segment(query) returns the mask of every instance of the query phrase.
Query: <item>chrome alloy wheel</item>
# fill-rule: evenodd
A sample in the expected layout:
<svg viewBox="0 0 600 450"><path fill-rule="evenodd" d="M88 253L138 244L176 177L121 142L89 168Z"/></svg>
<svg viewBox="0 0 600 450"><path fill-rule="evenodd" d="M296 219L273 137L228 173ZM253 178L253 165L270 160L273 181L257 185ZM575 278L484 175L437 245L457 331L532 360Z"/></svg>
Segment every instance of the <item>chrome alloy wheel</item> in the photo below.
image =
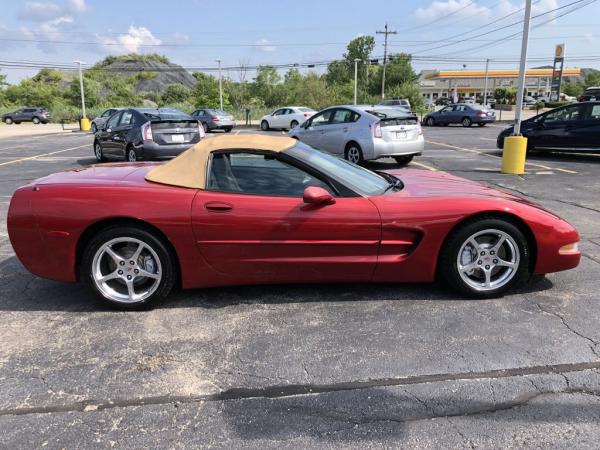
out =
<svg viewBox="0 0 600 450"><path fill-rule="evenodd" d="M103 153L101 145L97 142L95 145L95 156L98 161L101 161L103 158Z"/></svg>
<svg viewBox="0 0 600 450"><path fill-rule="evenodd" d="M519 267L520 257L519 248L514 238L506 232L496 229L486 229L473 234L462 244L458 253L456 262L459 274L463 281L472 288L478 291L490 291L506 285L515 275Z"/></svg>
<svg viewBox="0 0 600 450"><path fill-rule="evenodd" d="M348 148L347 155L347 160L355 164L359 164L361 156L360 151L356 146L351 146Z"/></svg>
<svg viewBox="0 0 600 450"><path fill-rule="evenodd" d="M142 301L151 296L159 286L162 278L162 267L157 253L147 244L141 240L129 237L122 237L113 239L103 244L94 255L92 265L92 278L97 288L106 298L116 302L125 303L133 303Z"/></svg>

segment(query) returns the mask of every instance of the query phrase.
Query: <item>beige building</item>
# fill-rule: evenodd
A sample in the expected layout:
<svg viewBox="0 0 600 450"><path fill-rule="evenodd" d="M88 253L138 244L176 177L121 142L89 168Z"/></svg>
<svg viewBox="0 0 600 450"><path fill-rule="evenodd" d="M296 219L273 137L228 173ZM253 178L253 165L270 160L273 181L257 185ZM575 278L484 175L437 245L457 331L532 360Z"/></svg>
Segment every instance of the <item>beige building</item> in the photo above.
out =
<svg viewBox="0 0 600 450"><path fill-rule="evenodd" d="M459 70L445 71L425 70L420 73L419 82L423 96L427 100L435 101L437 98L446 97L456 100L461 97L473 97L482 96L485 84L486 71ZM549 95L553 68L539 68L537 69L527 69L526 74L526 95ZM489 70L488 75L488 87L487 92L489 96L493 96L494 90L498 87L503 87L517 86L518 70ZM575 81L581 77L581 69L563 69L563 81Z"/></svg>

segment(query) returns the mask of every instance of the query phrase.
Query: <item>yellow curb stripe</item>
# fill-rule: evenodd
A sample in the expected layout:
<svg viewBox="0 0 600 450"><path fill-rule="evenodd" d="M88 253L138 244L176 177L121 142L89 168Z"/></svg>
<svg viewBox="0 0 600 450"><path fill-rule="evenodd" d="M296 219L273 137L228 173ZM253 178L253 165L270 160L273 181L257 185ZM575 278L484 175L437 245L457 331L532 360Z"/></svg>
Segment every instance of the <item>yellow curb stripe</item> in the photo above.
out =
<svg viewBox="0 0 600 450"><path fill-rule="evenodd" d="M417 161L413 161L409 164L412 165L414 165L427 169L431 171L436 172L439 170L435 168L422 163L416 162Z"/></svg>
<svg viewBox="0 0 600 450"><path fill-rule="evenodd" d="M0 162L0 166L3 166L30 160L34 160L43 157L62 153L90 146L90 144L88 143L83 145L69 148L53 152L22 158L1 163Z"/></svg>

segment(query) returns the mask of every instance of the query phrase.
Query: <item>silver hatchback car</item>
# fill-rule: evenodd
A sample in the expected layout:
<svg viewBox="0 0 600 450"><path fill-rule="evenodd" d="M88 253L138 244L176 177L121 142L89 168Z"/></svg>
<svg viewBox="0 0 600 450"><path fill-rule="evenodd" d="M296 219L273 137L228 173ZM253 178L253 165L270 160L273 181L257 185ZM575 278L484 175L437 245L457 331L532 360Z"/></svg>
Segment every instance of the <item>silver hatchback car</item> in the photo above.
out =
<svg viewBox="0 0 600 450"><path fill-rule="evenodd" d="M354 163L359 164L366 160L373 160L386 157L393 157L398 164L406 165L416 156L421 154L424 148L424 139L421 127L418 122L416 115L405 110L384 106L357 105L348 106L344 105L331 107L321 111L313 116L301 125L289 131L289 135L315 148L334 154L342 155L348 160Z"/></svg>

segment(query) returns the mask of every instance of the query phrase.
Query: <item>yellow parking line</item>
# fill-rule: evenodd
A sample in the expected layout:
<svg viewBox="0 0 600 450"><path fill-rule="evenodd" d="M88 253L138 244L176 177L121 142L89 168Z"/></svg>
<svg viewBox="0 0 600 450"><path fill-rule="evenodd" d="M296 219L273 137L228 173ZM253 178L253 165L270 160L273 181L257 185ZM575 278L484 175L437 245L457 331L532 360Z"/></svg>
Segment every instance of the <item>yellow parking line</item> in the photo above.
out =
<svg viewBox="0 0 600 450"><path fill-rule="evenodd" d="M43 157L53 155L70 151L90 146L90 144L88 143L83 145L69 148L53 152L27 157L0 163L0 166L3 166L24 161L37 159Z"/></svg>
<svg viewBox="0 0 600 450"><path fill-rule="evenodd" d="M234 134L238 135L240 132L240 130L236 130L234 133Z"/></svg>
<svg viewBox="0 0 600 450"><path fill-rule="evenodd" d="M460 151L470 152L494 158L500 159L503 157L496 155L494 155L476 150L452 145L433 141L426 140L426 142L432 144L446 147ZM526 161L526 165L542 168L548 170L553 170L560 171L566 173L573 174L577 174L578 172L572 170L560 168L556 168Z"/></svg>
<svg viewBox="0 0 600 450"><path fill-rule="evenodd" d="M419 162L412 161L410 164L411 165L415 165L429 170L435 172L439 170L435 168Z"/></svg>

